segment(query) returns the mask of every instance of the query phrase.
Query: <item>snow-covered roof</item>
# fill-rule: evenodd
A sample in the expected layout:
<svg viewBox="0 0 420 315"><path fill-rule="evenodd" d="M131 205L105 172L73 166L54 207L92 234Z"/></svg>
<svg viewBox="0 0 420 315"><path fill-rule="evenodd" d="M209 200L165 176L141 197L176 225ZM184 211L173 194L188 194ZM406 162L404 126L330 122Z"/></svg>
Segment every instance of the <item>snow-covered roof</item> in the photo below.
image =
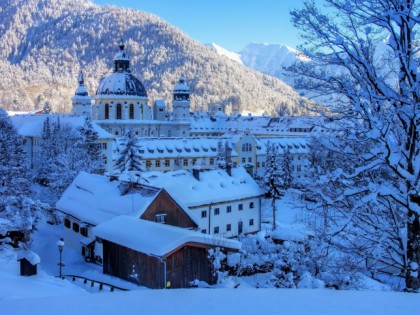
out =
<svg viewBox="0 0 420 315"><path fill-rule="evenodd" d="M226 133L233 129L242 130L249 129L252 134L259 135L299 134L312 132L314 127L321 126L325 123L326 118L318 116L284 116L280 117L260 116L235 116L215 115L213 116L201 114L199 115L194 115L191 121L191 133L209 133L213 132L222 133ZM301 129L300 131L295 129Z"/></svg>
<svg viewBox="0 0 420 315"><path fill-rule="evenodd" d="M85 222L93 225L97 225L120 215L128 215L139 218L159 193L160 189L143 185L137 185L127 193L122 196L120 186L121 182L116 180L112 181L106 176L81 172L65 191L56 205L58 209Z"/></svg>
<svg viewBox="0 0 420 315"><path fill-rule="evenodd" d="M190 157L192 158L197 157L217 157L217 149L219 140L222 140L223 145L227 139L205 138L142 138L138 140L139 152L143 159L151 159L156 158L160 159L165 158ZM231 156L233 157L237 156L237 152L232 148ZM122 139L117 139L117 148L121 140Z"/></svg>
<svg viewBox="0 0 420 315"><path fill-rule="evenodd" d="M158 107L166 108L166 105L164 101L165 100L159 99L154 101L154 105Z"/></svg>
<svg viewBox="0 0 420 315"><path fill-rule="evenodd" d="M255 197L259 196L263 193L256 182L242 167L231 169L231 176L225 171L220 169L200 172L199 175L200 180L197 180L190 171L182 170L164 173L156 172L152 172L144 173L143 176L148 179L149 183L154 186L164 188L172 196L178 200L182 200L185 205L191 207L209 204Z"/></svg>
<svg viewBox="0 0 420 315"><path fill-rule="evenodd" d="M37 137L41 137L43 128L44 121L48 116L51 122L55 122L59 118L62 127L66 126L70 126L73 128L82 127L85 123L85 117L81 116L70 115L64 114L25 114L23 115L15 115L10 117L12 121L20 136ZM92 124L94 129L98 134L98 139L112 139L115 137L100 127L93 121Z"/></svg>
<svg viewBox="0 0 420 315"><path fill-rule="evenodd" d="M268 138L259 138L257 141L258 144L257 149L257 154L265 154L267 149L267 143L274 144L278 149L280 155L288 149L291 154L309 154L309 149L308 144L310 140L306 137L282 137L278 138L270 137Z"/></svg>
<svg viewBox="0 0 420 315"><path fill-rule="evenodd" d="M97 98L100 96L106 97L110 95L127 95L145 98L147 98L147 93L143 84L134 76L128 72L113 72L107 76L102 79L98 87L96 92Z"/></svg>
<svg viewBox="0 0 420 315"><path fill-rule="evenodd" d="M181 77L180 76L179 81L174 87L174 92L181 92L188 93L190 92L190 88L189 87L185 82L185 78Z"/></svg>
<svg viewBox="0 0 420 315"><path fill-rule="evenodd" d="M138 219L128 216L119 216L98 226L93 229L93 233L98 237L129 248L149 255L164 256L183 245L187 243L197 243L234 249L240 249L242 244L236 241L213 236L190 230L164 224Z"/></svg>
<svg viewBox="0 0 420 315"><path fill-rule="evenodd" d="M17 260L26 259L33 265L36 265L40 263L41 261L40 257L34 252L30 250L23 250L17 253Z"/></svg>

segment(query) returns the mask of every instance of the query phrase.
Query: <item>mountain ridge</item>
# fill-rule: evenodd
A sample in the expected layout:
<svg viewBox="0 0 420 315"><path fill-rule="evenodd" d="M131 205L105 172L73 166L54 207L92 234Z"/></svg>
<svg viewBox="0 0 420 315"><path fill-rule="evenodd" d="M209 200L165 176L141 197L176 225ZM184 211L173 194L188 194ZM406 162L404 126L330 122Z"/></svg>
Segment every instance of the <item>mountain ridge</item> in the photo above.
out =
<svg viewBox="0 0 420 315"><path fill-rule="evenodd" d="M181 75L186 77L193 93L192 110L211 110L218 107L224 108L228 112L248 111L259 113L275 114L279 106L287 105L287 114L296 115L307 113L298 105L305 101L290 87L281 81L253 70L221 57L211 49L190 38L184 33L155 15L131 9L120 8L116 6L98 6L91 1L81 0L65 0L58 2L51 0L4 0L1 5L0 18L4 22L0 29L0 70L7 74L0 84L0 99L2 106L9 110L28 110L39 107L48 99L53 105L53 109L58 112L69 112L71 105L70 99L77 85L77 74L81 68L84 71L88 90L93 95L100 80L112 68L112 59L118 49L118 42L123 38L131 59L132 71L144 84L151 99L163 99L170 104L173 86Z"/></svg>

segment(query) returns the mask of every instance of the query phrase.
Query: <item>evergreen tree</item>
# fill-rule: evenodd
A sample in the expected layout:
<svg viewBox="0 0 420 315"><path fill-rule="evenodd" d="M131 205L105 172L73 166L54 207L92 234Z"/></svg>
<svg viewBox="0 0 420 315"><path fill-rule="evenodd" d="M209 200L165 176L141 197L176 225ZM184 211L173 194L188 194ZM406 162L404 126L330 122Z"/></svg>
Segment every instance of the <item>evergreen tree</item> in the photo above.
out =
<svg viewBox="0 0 420 315"><path fill-rule="evenodd" d="M46 114L51 114L52 112L52 107L50 102L48 101L46 101L43 106L43 113Z"/></svg>
<svg viewBox="0 0 420 315"><path fill-rule="evenodd" d="M224 146L222 141L220 139L218 142L217 150L216 163L216 168L220 169L224 169L226 166L226 155L225 146Z"/></svg>
<svg viewBox="0 0 420 315"><path fill-rule="evenodd" d="M0 108L0 158L0 195L12 195L29 194L31 189L30 187L31 183L29 171L29 167L25 151L22 140L13 125L8 115L4 110Z"/></svg>
<svg viewBox="0 0 420 315"><path fill-rule="evenodd" d="M27 160L26 153L23 146L23 143L6 112L0 108L0 183L0 234L5 235L7 231L14 230L29 233L37 221L40 215L40 211L48 206L33 201L28 197L31 193L31 180Z"/></svg>
<svg viewBox="0 0 420 315"><path fill-rule="evenodd" d="M101 151L97 141L98 139L98 133L94 129L92 120L90 116L86 116L84 125L79 130L81 137L79 143L80 147L81 145L86 152L87 163L85 167L84 167L87 172L97 173L103 170L104 166L101 156Z"/></svg>
<svg viewBox="0 0 420 315"><path fill-rule="evenodd" d="M122 139L120 144L121 148L116 161L114 169L119 172L136 171L144 171L144 164L139 153L139 145L137 144L138 140L134 133L132 129L129 129L124 135Z"/></svg>
<svg viewBox="0 0 420 315"><path fill-rule="evenodd" d="M288 188L292 187L293 179L293 168L291 156L290 152L288 147L286 145L286 149L283 152L283 153L279 155L279 176L278 181L280 189L284 190L285 192Z"/></svg>
<svg viewBox="0 0 420 315"><path fill-rule="evenodd" d="M281 180L282 175L280 170L279 161L279 157L278 148L269 142L267 142L266 149L266 165L264 177L264 182L266 193L271 199L272 203L273 223L273 231L276 227L276 202L282 195L281 187L283 183Z"/></svg>

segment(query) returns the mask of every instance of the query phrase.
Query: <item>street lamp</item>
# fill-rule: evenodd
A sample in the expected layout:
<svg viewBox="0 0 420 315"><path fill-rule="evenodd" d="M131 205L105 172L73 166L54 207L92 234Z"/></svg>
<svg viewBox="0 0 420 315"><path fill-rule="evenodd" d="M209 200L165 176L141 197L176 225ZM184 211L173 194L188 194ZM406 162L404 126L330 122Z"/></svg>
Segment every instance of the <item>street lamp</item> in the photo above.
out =
<svg viewBox="0 0 420 315"><path fill-rule="evenodd" d="M57 244L59 252L59 264L58 262L59 268L59 276L61 279L62 275L62 268L64 265L64 263L62 263L62 255L63 247L65 243L64 242L62 237L58 242L57 240Z"/></svg>

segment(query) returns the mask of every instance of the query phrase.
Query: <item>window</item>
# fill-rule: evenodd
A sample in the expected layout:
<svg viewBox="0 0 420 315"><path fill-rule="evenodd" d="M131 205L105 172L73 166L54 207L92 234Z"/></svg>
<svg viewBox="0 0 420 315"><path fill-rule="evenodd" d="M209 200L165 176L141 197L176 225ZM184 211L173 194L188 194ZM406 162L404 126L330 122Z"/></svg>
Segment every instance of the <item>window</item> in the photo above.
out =
<svg viewBox="0 0 420 315"><path fill-rule="evenodd" d="M246 163L246 158L244 156L242 159L242 163Z"/></svg>
<svg viewBox="0 0 420 315"><path fill-rule="evenodd" d="M64 225L66 228L70 228L71 227L71 223L69 219L65 219L64 221Z"/></svg>
<svg viewBox="0 0 420 315"><path fill-rule="evenodd" d="M256 167L259 168L260 166L260 162L256 162Z"/></svg>
<svg viewBox="0 0 420 315"><path fill-rule="evenodd" d="M262 167L265 168L266 167L266 163L264 162L262 162Z"/></svg>
<svg viewBox="0 0 420 315"><path fill-rule="evenodd" d="M226 230L227 232L231 231L231 224L227 224L226 226Z"/></svg>
<svg viewBox="0 0 420 315"><path fill-rule="evenodd" d="M170 165L170 160L166 159L168 160L165 160L165 167L169 167Z"/></svg>
<svg viewBox="0 0 420 315"><path fill-rule="evenodd" d="M116 111L116 119L122 119L122 106L121 104L117 104Z"/></svg>
<svg viewBox="0 0 420 315"><path fill-rule="evenodd" d="M219 234L219 227L217 226L215 227L214 228L214 234Z"/></svg>
<svg viewBox="0 0 420 315"><path fill-rule="evenodd" d="M80 230L81 235L82 235L86 237L88 237L88 228L86 227L82 227Z"/></svg>
<svg viewBox="0 0 420 315"><path fill-rule="evenodd" d="M227 213L231 213L232 211L232 207L231 206L227 206Z"/></svg>
<svg viewBox="0 0 420 315"><path fill-rule="evenodd" d="M134 119L134 106L135 105L131 104L129 106L129 119Z"/></svg>
<svg viewBox="0 0 420 315"><path fill-rule="evenodd" d="M188 159L183 159L183 166L188 166Z"/></svg>
<svg viewBox="0 0 420 315"><path fill-rule="evenodd" d="M156 160L155 162L155 166L158 167L160 167L160 160Z"/></svg>
<svg viewBox="0 0 420 315"><path fill-rule="evenodd" d="M200 231L202 232L200 233L206 234L207 233L206 229L204 229Z"/></svg>
<svg viewBox="0 0 420 315"><path fill-rule="evenodd" d="M107 104L105 104L104 114L105 118L104 116L105 119L109 119L109 105Z"/></svg>
<svg viewBox="0 0 420 315"><path fill-rule="evenodd" d="M301 165L297 165L297 172L301 172L302 170L302 166Z"/></svg>
<svg viewBox="0 0 420 315"><path fill-rule="evenodd" d="M80 228L79 225L80 224L74 223L73 224L73 231L77 233L79 233Z"/></svg>
<svg viewBox="0 0 420 315"><path fill-rule="evenodd" d="M214 211L214 215L219 215L220 213L220 209L219 208L215 208Z"/></svg>
<svg viewBox="0 0 420 315"><path fill-rule="evenodd" d="M252 150L252 145L250 143L246 143L242 145L242 151L245 152L251 152Z"/></svg>
<svg viewBox="0 0 420 315"><path fill-rule="evenodd" d="M156 217L156 222L159 223L166 224L166 216L168 215L164 214L157 214Z"/></svg>
<svg viewBox="0 0 420 315"><path fill-rule="evenodd" d="M243 204L238 204L238 210L243 210Z"/></svg>
<svg viewBox="0 0 420 315"><path fill-rule="evenodd" d="M253 209L251 208L254 208L254 202L250 202L249 207L249 208Z"/></svg>
<svg viewBox="0 0 420 315"><path fill-rule="evenodd" d="M214 165L214 158L210 158L209 163L210 165Z"/></svg>
<svg viewBox="0 0 420 315"><path fill-rule="evenodd" d="M146 168L150 168L151 166L151 161L150 160L146 160Z"/></svg>
<svg viewBox="0 0 420 315"><path fill-rule="evenodd" d="M249 222L249 226L253 226L254 224L254 219L250 219Z"/></svg>
<svg viewBox="0 0 420 315"><path fill-rule="evenodd" d="M252 162L252 158L250 157L248 157L248 162L251 163Z"/></svg>
<svg viewBox="0 0 420 315"><path fill-rule="evenodd" d="M201 212L201 217L203 218L207 217L207 212L208 211L204 210L202 211Z"/></svg>
<svg viewBox="0 0 420 315"><path fill-rule="evenodd" d="M192 164L195 165L196 165L197 159L193 158L195 159L192 159Z"/></svg>

